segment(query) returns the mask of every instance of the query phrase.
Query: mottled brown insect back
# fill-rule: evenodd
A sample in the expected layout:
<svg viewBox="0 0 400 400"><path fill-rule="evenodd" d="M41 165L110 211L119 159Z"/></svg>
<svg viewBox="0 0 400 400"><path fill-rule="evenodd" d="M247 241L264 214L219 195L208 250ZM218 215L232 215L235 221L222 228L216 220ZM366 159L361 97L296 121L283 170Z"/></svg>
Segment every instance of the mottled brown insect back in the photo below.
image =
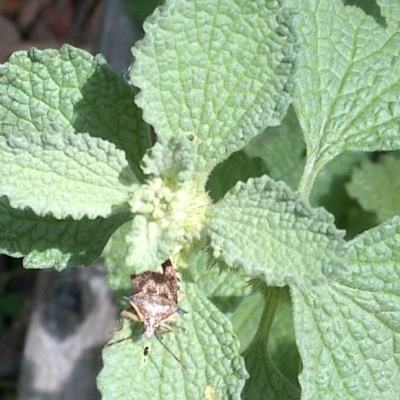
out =
<svg viewBox="0 0 400 400"><path fill-rule="evenodd" d="M180 285L180 282L177 270L175 266L169 258L167 261L166 261L162 264L163 272L165 279L170 291L170 296L169 298L175 302L179 301L178 300L178 293L180 288L179 283Z"/></svg>
<svg viewBox="0 0 400 400"><path fill-rule="evenodd" d="M141 293L126 298L132 306L136 312L138 317L142 324L144 330L144 334L148 337L153 337L160 328L166 331L170 331L174 330L167 324L168 321L172 321L178 314L183 312L176 303L167 298L156 295Z"/></svg>
<svg viewBox="0 0 400 400"><path fill-rule="evenodd" d="M127 311L123 311L122 316L132 320L141 322L144 330L144 334L149 338L154 336L158 330L170 331L174 330L167 324L174 320L178 314L182 314L186 312L178 307L178 303L179 279L177 271L171 260L167 260L162 265L159 272L145 272L141 274L131 274L132 288L132 295L125 298L134 309L137 314Z"/></svg>
<svg viewBox="0 0 400 400"><path fill-rule="evenodd" d="M159 272L145 272L137 275L133 274L131 275L132 291L132 296L141 293L166 298L176 303L178 302L179 280L177 270L171 260L167 260L162 265Z"/></svg>

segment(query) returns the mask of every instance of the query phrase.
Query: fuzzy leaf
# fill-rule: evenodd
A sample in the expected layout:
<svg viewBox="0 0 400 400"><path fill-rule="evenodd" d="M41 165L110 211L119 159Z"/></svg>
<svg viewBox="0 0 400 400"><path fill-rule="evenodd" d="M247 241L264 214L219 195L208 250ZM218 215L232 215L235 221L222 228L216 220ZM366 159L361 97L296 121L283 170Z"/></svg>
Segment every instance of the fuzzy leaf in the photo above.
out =
<svg viewBox="0 0 400 400"><path fill-rule="evenodd" d="M337 218L347 213L353 206L354 201L350 199L345 188L345 184L351 179L352 171L366 159L366 155L362 153L346 153L340 155L325 166L316 179L310 198L310 203L314 206L323 206Z"/></svg>
<svg viewBox="0 0 400 400"><path fill-rule="evenodd" d="M140 158L149 143L146 127L141 120L141 115L133 102L133 92L120 77L116 76L107 65L102 57L94 57L83 51L64 45L60 51L55 50L20 52L15 53L6 64L0 66L0 92L5 94L0 97L0 118L2 122L0 141L0 161L3 167L3 173L0 183L0 194L9 197L11 206L17 208L29 207L39 215L51 214L57 218L73 217L77 219L87 216L91 218L104 217L116 212L127 199L130 186L142 176L139 167Z"/></svg>
<svg viewBox="0 0 400 400"><path fill-rule="evenodd" d="M188 269L182 273L182 279L195 282L199 290L222 312L230 318L242 304L252 293L252 289L246 280L246 277L228 268L220 263L216 263L215 260L208 251L203 251L196 253L190 253L188 260ZM236 326L254 319L257 320L257 313L250 316L247 312L237 315L237 322ZM244 329L238 330L234 327L234 331L237 336L240 330L240 335L239 339L242 345L242 342ZM249 332L255 325L248 324Z"/></svg>
<svg viewBox="0 0 400 400"><path fill-rule="evenodd" d="M127 293L130 293L131 289L131 283L128 278L133 272L132 267L126 265L125 260L129 247L126 238L130 228L132 221L128 221L123 224L113 233L103 251L102 256L104 259L104 264L107 271L107 285L115 292L117 291L121 293L121 297Z"/></svg>
<svg viewBox="0 0 400 400"><path fill-rule="evenodd" d="M303 391L301 395L308 399L375 399L396 400L400 391L400 365L398 344L400 340L400 314L399 310L400 294L400 217L395 217L389 221L360 235L350 242L350 260L352 267L352 273L341 277L337 282L304 290L292 286L296 335L303 366L303 370L299 378Z"/></svg>
<svg viewBox="0 0 400 400"><path fill-rule="evenodd" d="M332 215L321 209L312 209L302 197L294 193L282 182L276 182L265 176L261 178L250 179L245 183L239 183L219 202L213 206L208 222L208 228L215 257L223 259L227 265L234 268L242 266L247 274L253 277L261 276L269 285L284 286L290 282L305 285L321 283L327 278L342 273L345 262L345 243L342 238L344 234L335 228Z"/></svg>
<svg viewBox="0 0 400 400"><path fill-rule="evenodd" d="M246 357L250 360L247 365L251 377L244 391L243 400L296 400L300 398L300 390L283 377L279 370L277 369L268 352L267 345L267 341L264 337L264 341L260 339L251 346Z"/></svg>
<svg viewBox="0 0 400 400"><path fill-rule="evenodd" d="M127 267L134 267L135 273L141 273L150 270L154 270L174 253L173 248L175 244L175 237L177 233L177 228L173 224L166 230L161 229L157 222L151 221L147 221L145 217L141 216L136 216L132 221L125 239L128 244L126 256L124 261Z"/></svg>
<svg viewBox="0 0 400 400"><path fill-rule="evenodd" d="M238 0L206 1L167 0L165 5L156 10L144 25L146 36L133 50L135 61L130 74L132 83L141 90L136 99L138 104L144 111L144 119L152 125L159 137L170 138L178 134L186 135L198 146L197 170L205 179L212 168L235 151L239 150L252 137L261 132L268 126L277 125L285 114L291 97L294 62L294 39L291 27L292 19L291 12L277 1L254 0L250 2Z"/></svg>
<svg viewBox="0 0 400 400"><path fill-rule="evenodd" d="M300 2L291 0L287 3L300 9L298 20L298 27L302 40L299 57L298 94L294 104L307 144L307 164L301 188L308 194L312 182L318 172L329 160L346 151L371 151L400 149L400 108L398 104L398 94L400 90L400 58L398 48L400 37L400 3L396 0L376 0L385 21L385 27L380 26L375 20L356 7L345 7L340 0L308 0Z"/></svg>
<svg viewBox="0 0 400 400"><path fill-rule="evenodd" d="M378 163L372 163L367 161L358 169L354 173L351 181L347 186L347 190L350 196L358 200L364 210L376 212L380 221L383 221L395 215L400 215L400 204L399 200L400 188L400 159L392 155L388 154L380 157Z"/></svg>
<svg viewBox="0 0 400 400"><path fill-rule="evenodd" d="M274 318L268 338L268 353L270 358L275 366L288 381L298 389L300 388L298 381L298 375L301 368L301 360L297 348L294 329L292 307L291 303L285 296L279 304L275 314ZM284 291L288 294L287 288L283 288Z"/></svg>
<svg viewBox="0 0 400 400"><path fill-rule="evenodd" d="M254 338L261 318L264 300L260 293L255 292L244 298L232 314L231 320L235 334L237 335L240 342L240 354L247 349Z"/></svg>
<svg viewBox="0 0 400 400"><path fill-rule="evenodd" d="M42 132L49 134L67 131L87 132L94 138L101 138L111 143L124 152L131 168L139 180L142 176L140 165L143 154L150 145L148 127L142 120L140 111L134 103L134 93L124 80L111 69L101 55L95 57L84 51L65 44L60 50L47 50L41 51L33 48L28 51L15 52L8 62L0 67L0 93L4 93L0 98L0 114L2 136L11 137L16 133L21 134L28 132L32 135Z"/></svg>
<svg viewBox="0 0 400 400"><path fill-rule="evenodd" d="M185 136L181 135L176 135L168 140L163 137L159 137L157 142L149 150L143 159L142 168L145 174L155 177L162 177L165 182L170 186L179 186L184 185L185 181L192 179L194 175L197 154L196 153L196 148L193 142Z"/></svg>
<svg viewBox="0 0 400 400"><path fill-rule="evenodd" d="M39 217L29 210L18 210L11 208L7 199L3 197L0 201L0 253L16 257L24 257L24 266L30 268L41 268L54 267L59 270L67 266L82 265L90 265L97 259L112 233L122 224L131 217L129 213L120 213L105 219L99 217L91 220L84 218L78 221L68 218L59 220L49 216Z"/></svg>
<svg viewBox="0 0 400 400"><path fill-rule="evenodd" d="M229 190L239 181L245 181L251 177L258 177L267 173L267 169L262 159L256 157L252 158L246 153L245 149L234 153L228 158L214 168L208 180L206 189L210 196L215 202L221 199L225 194Z"/></svg>
<svg viewBox="0 0 400 400"><path fill-rule="evenodd" d="M103 354L104 367L98 378L98 384L104 400L118 399L122 400L135 398L157 400L172 399L203 399L206 386L213 386L219 399L240 399L240 394L247 376L243 361L238 352L238 343L233 334L229 320L222 314L200 293L194 284L186 284L186 297L179 303L188 313L179 317L178 324L182 329L177 328L174 332L163 335L160 339L180 361L182 366L165 349L155 338L148 339L141 335L104 349ZM131 335L131 329L125 321L123 331L116 333L112 342ZM148 346L148 355L144 357L144 350Z"/></svg>
<svg viewBox="0 0 400 400"><path fill-rule="evenodd" d="M251 140L244 150L250 157L257 157L261 158L269 176L275 180L283 180L295 191L298 187L305 165L305 145L303 136L292 108L289 108L289 112L279 127L270 128L264 133ZM347 218L349 211L353 211L355 203L347 195L344 185L350 178L353 167L358 166L365 157L365 154L345 153L334 159L325 166L316 179L310 197L310 204L314 207L322 206L335 216L336 225L348 227Z"/></svg>
<svg viewBox="0 0 400 400"><path fill-rule="evenodd" d="M304 138L302 133L296 116L292 107L290 107L287 114L282 122L280 126L269 128L263 133L251 140L244 150L252 158L256 157L261 158L267 169L267 174L276 181L282 180L286 182L293 190L297 190L305 164L305 147Z"/></svg>
<svg viewBox="0 0 400 400"><path fill-rule="evenodd" d="M30 208L36 215L41 216L51 215L59 219L71 216L76 220L86 216L91 219L98 217L105 217L123 210L128 211L128 195L137 181L127 163L123 152L110 143L98 138L94 138L86 134L78 134L74 132L63 132L50 134L38 132L33 133L16 131L12 136L0 137L0 162L2 166L2 175L0 179L0 195L7 196L12 207L18 209Z"/></svg>
<svg viewBox="0 0 400 400"><path fill-rule="evenodd" d="M231 270L227 269L222 269L217 266L212 264L214 260L209 253L205 251L203 251L196 253L191 253L189 257L188 268L190 279L194 281L201 292L208 298L216 298L227 297L231 298L238 297L248 296L252 291L245 278L239 274L235 273Z"/></svg>

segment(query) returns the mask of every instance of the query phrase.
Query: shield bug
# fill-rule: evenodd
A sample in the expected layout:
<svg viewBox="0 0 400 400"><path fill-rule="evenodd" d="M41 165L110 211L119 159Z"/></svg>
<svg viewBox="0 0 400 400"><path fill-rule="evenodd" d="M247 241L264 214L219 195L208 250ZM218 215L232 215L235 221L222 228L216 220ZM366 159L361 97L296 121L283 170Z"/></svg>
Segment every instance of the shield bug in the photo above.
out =
<svg viewBox="0 0 400 400"><path fill-rule="evenodd" d="M167 260L162 264L160 272L147 272L135 275L131 274L132 290L132 295L125 298L134 309L135 313L126 310L122 312L122 316L132 320L141 322L145 335L150 338L159 330L170 331L174 330L167 324L173 321L179 313L184 315L185 311L179 308L178 303L179 279L177 271L171 260Z"/></svg>
<svg viewBox="0 0 400 400"><path fill-rule="evenodd" d="M161 266L158 272L146 272L139 274L131 274L132 295L124 298L130 304L134 311L125 310L121 312L121 317L142 323L142 325L145 336L149 338L155 336L165 349L186 369L181 362L164 344L157 335L157 333L169 332L174 331L170 323L175 321L177 315L187 313L178 306L179 278L177 270L172 261L168 258ZM109 345L115 344L126 339L122 339ZM123 320L122 318L121 329L122 329Z"/></svg>

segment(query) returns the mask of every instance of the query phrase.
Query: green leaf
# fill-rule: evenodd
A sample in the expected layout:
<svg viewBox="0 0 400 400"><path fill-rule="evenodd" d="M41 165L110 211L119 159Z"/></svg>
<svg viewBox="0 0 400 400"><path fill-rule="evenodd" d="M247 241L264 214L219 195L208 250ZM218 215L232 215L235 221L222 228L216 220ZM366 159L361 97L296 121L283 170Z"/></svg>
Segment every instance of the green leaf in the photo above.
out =
<svg viewBox="0 0 400 400"><path fill-rule="evenodd" d="M398 49L398 43L400 39L399 19L400 15L400 3L396 0L377 0L382 15L386 20L386 29L382 27L372 18L356 7L345 7L340 0L308 0L300 2L291 0L288 4L300 9L298 23L301 40L299 59L298 90L294 106L304 133L307 146L307 163L300 187L301 191L308 195L318 171L329 161L341 153L349 151L362 151L391 150L400 148L399 127L400 108L398 104L398 95L400 88L400 59Z"/></svg>
<svg viewBox="0 0 400 400"><path fill-rule="evenodd" d="M2 136L10 138L28 133L37 138L41 132L47 135L63 132L87 132L94 138L100 138L113 144L125 153L130 167L139 180L143 177L140 168L141 158L150 144L150 140L147 126L142 120L140 111L134 103L134 93L131 87L109 67L101 54L95 57L84 51L65 44L60 50L47 50L41 51L34 49L14 53L8 62L0 67L0 108L0 119L2 123Z"/></svg>
<svg viewBox="0 0 400 400"><path fill-rule="evenodd" d="M194 281L201 292L207 297L212 299L226 297L231 299L236 297L241 298L244 296L248 296L252 291L250 287L247 283L245 277L229 269L223 269L213 265L214 260L208 252L204 251L201 251L197 253L194 252L189 255L188 266L188 272L190 279Z"/></svg>
<svg viewBox="0 0 400 400"><path fill-rule="evenodd" d="M239 352L241 353L247 349L254 338L261 318L264 301L261 294L256 292L251 294L244 298L236 308L231 317L231 320L235 334L237 335L240 342L240 348Z"/></svg>
<svg viewBox="0 0 400 400"><path fill-rule="evenodd" d="M132 220L123 225L112 237L103 254L106 259L106 265L109 273L108 282L109 286L114 290L120 290L126 287L125 278L133 273L137 274L151 270L156 271L161 264L175 253L171 250L175 243L173 232L177 232L174 229L164 232L155 221L147 221L144 216L139 215ZM169 237L168 232L172 232Z"/></svg>
<svg viewBox="0 0 400 400"><path fill-rule="evenodd" d="M245 354L246 366L250 374L250 378L246 382L245 388L243 392L243 400L249 400L256 399L275 400L300 399L300 391L296 384L291 382L285 375L286 365L283 371L278 369L278 365L289 359L282 354L282 348L280 348L280 355L274 360L272 357L277 347L277 340L281 344L286 345L292 341L287 336L287 332L279 332L280 339L273 338L275 342L271 346L270 342L271 338L271 330L274 324L277 307L281 305L278 297L273 296L269 296L265 305L259 329L253 342ZM290 333L290 321L284 321L280 318L280 328L286 328ZM284 354L292 356L294 354Z"/></svg>
<svg viewBox="0 0 400 400"><path fill-rule="evenodd" d="M358 206L351 210L348 215L347 224L346 236L349 240L355 237L355 236L376 226L380 223L377 220L376 214L367 212L361 209L362 208Z"/></svg>
<svg viewBox="0 0 400 400"><path fill-rule="evenodd" d="M261 176L267 173L267 169L263 161L259 158L249 156L244 150L234 153L228 158L214 168L207 182L206 189L210 196L215 202L221 199L225 194L229 190L239 181L245 181L251 177L256 177Z"/></svg>
<svg viewBox="0 0 400 400"><path fill-rule="evenodd" d="M380 9L378 5L375 1L367 2L363 0L346 0L344 4L349 5L356 6L360 8L367 14L373 17L375 21L376 21L382 26L386 26L386 24L385 20L382 16Z"/></svg>
<svg viewBox="0 0 400 400"><path fill-rule="evenodd" d="M338 218L347 213L354 203L349 197L344 186L350 180L352 172L362 161L366 159L366 154L346 153L340 155L325 166L316 179L310 198L310 203L314 206L322 206Z"/></svg>
<svg viewBox="0 0 400 400"><path fill-rule="evenodd" d="M52 215L59 219L71 216L76 219L86 216L90 218L106 217L127 207L128 194L137 179L131 170L120 142L129 138L131 144L137 144L137 150L126 152L132 161L137 160L130 165L138 172L138 156L144 149L146 141L139 113L132 100L132 91L108 67L102 58L94 58L85 52L65 46L60 50L17 52L10 58L10 62L0 67L0 91L7 94L0 97L0 118L2 122L2 130L0 138L0 161L3 167L3 173L0 182L0 195L7 195L13 208L30 208L38 215ZM115 101L112 105L103 100L96 100L96 96L105 97L106 90ZM105 122L102 117L113 118L116 129L110 127L110 121ZM127 116L116 118L121 112ZM126 110L130 105L134 111ZM132 131L127 135L128 128Z"/></svg>
<svg viewBox="0 0 400 400"><path fill-rule="evenodd" d="M6 198L2 197L0 201L0 253L16 257L24 257L24 266L30 268L39 268L54 267L59 270L67 266L82 265L90 265L98 258L112 233L122 224L131 218L130 213L120 213L106 219L102 218L90 219L84 218L78 221L68 218L60 220L50 216L40 217L29 210L18 210L11 208Z"/></svg>
<svg viewBox="0 0 400 400"><path fill-rule="evenodd" d="M283 180L295 191L298 187L305 165L305 145L303 136L295 114L290 106L288 113L280 126L267 129L264 133L252 139L248 145L244 148L243 152L253 159L261 159L268 175L275 180ZM349 229L349 214L354 212L357 205L348 195L344 186L350 179L353 168L358 165L367 157L362 153L346 153L340 155L325 165L315 181L310 197L310 204L314 207L322 206L335 216L336 225L343 229Z"/></svg>
<svg viewBox="0 0 400 400"><path fill-rule="evenodd" d="M40 216L52 215L59 220L70 216L77 220L85 216L91 219L98 217L106 217L119 212L129 210L128 200L129 194L137 181L129 167L123 152L117 149L114 145L99 138L93 138L87 134L78 134L74 132L46 133L37 132L33 133L15 131L12 136L0 137L0 162L2 166L2 174L0 182L0 194L8 197L13 208L22 209L29 207L36 214Z"/></svg>
<svg viewBox="0 0 400 400"><path fill-rule="evenodd" d="M243 349L243 343L248 345L257 328L259 316L257 312L251 313L249 311L251 307L256 307L257 302L250 299L254 297L252 288L247 281L246 277L238 273L234 270L227 268L225 264L220 263L216 263L209 251L192 252L188 258L188 269L182 273L182 278L196 283L198 289L222 312L231 319L235 333L239 338L241 345L241 349ZM241 311L237 312L240 307Z"/></svg>
<svg viewBox="0 0 400 400"><path fill-rule="evenodd" d="M343 273L344 260L346 247L343 237L343 233L335 228L332 215L321 209L312 209L302 197L294 193L282 182L276 182L265 176L261 178L250 179L245 183L239 183L219 202L213 206L207 223L215 258L221 257L229 267L243 267L245 272L252 277L261 276L269 285L284 286L290 282L302 285L316 284L324 281L328 277Z"/></svg>
<svg viewBox="0 0 400 400"><path fill-rule="evenodd" d="M303 136L296 116L292 107L289 107L288 112L280 126L269 128L263 133L252 139L244 150L251 158L258 157L263 160L263 162L267 168L269 176L277 181L282 180L286 182L293 190L297 190L305 164L305 145Z"/></svg>
<svg viewBox="0 0 400 400"><path fill-rule="evenodd" d="M144 25L146 36L133 50L135 60L130 75L132 83L141 90L136 99L137 103L144 111L144 119L154 127L158 137L170 138L179 133L190 137L198 147L197 170L205 178L214 166L245 145L252 137L261 132L268 126L277 125L285 114L291 97L294 62L294 39L291 26L292 18L291 12L277 1L255 0L251 1L225 0L200 1L168 0L165 5L156 10Z"/></svg>
<svg viewBox="0 0 400 400"><path fill-rule="evenodd" d="M162 263L176 253L174 250L179 229L173 224L169 225L165 230L160 228L159 221L149 220L143 215L138 215L120 227L112 236L103 253L105 260L105 264L109 274L107 282L111 289L120 291L127 287L126 277L133 273L138 274L149 270L156 271Z"/></svg>
<svg viewBox="0 0 400 400"><path fill-rule="evenodd" d="M142 169L145 174L155 177L161 177L168 186L173 187L182 187L186 182L194 177L196 153L196 148L193 142L188 137L181 135L176 135L166 140L163 136L159 137L157 142L148 151L143 158Z"/></svg>
<svg viewBox="0 0 400 400"><path fill-rule="evenodd" d="M104 263L107 273L107 285L115 292L121 293L121 297L125 294L131 292L131 282L127 279L133 272L132 267L126 265L125 260L129 247L126 238L127 235L132 222L128 221L123 224L113 233L103 251L102 256L104 259Z"/></svg>
<svg viewBox="0 0 400 400"><path fill-rule="evenodd" d="M353 273L341 277L337 282L304 290L292 286L296 335L298 345L303 364L303 370L299 378L303 390L302 397L309 399L397 399L400 391L400 361L397 355L400 336L400 314L399 310L400 294L400 217L395 217L389 221L360 235L350 242L350 259Z"/></svg>
<svg viewBox="0 0 400 400"><path fill-rule="evenodd" d="M135 273L140 273L157 268L163 262L172 254L176 254L173 250L175 243L175 239L178 234L178 228L172 224L170 227L164 230L154 221L149 221L144 217L140 215L135 217L132 222L125 240L129 244L125 259L126 266L134 267Z"/></svg>
<svg viewBox="0 0 400 400"><path fill-rule="evenodd" d="M364 162L361 167L355 170L351 181L346 187L350 196L356 199L360 203L364 210L375 212L379 220L383 221L395 215L400 215L400 209L399 195L400 191L400 159L393 155L387 154L380 157L377 163L373 163L368 161Z"/></svg>
<svg viewBox="0 0 400 400"><path fill-rule="evenodd" d="M279 304L276 311L268 338L268 353L270 358L276 367L287 380L293 385L299 389L298 376L300 370L301 372L301 363L300 356L298 352L295 337L293 321L292 306L291 302L285 296ZM287 288L284 288L286 293L288 294Z"/></svg>
<svg viewBox="0 0 400 400"><path fill-rule="evenodd" d="M367 159L367 155L362 153L344 153L329 162L320 172L315 181L310 197L310 204L313 206L321 206L331 213L335 216L335 225L340 229L346 230L346 239L353 238L355 235L376 225L371 215L363 211L357 202L350 198L346 190L346 185L351 179L352 172L362 161Z"/></svg>
<svg viewBox="0 0 400 400"><path fill-rule="evenodd" d="M376 225L372 222L371 215L363 212L354 200L350 199L344 185L349 181L354 167L358 165L368 157L362 153L344 153L332 160L321 170L314 183L309 200L312 207L323 207L335 216L335 225L341 229L346 229L346 237L353 237L357 234ZM297 120L291 106L287 115L279 127L270 128L250 141L248 145L243 149L243 153L247 154L251 157L259 157L267 170L267 174L275 180L283 180L294 190L298 187L305 165L305 143ZM213 172L221 166L224 162L215 168Z"/></svg>
<svg viewBox="0 0 400 400"><path fill-rule="evenodd" d="M207 187L211 191L210 195L215 201L220 199L238 180L245 181L251 177L256 177L267 174L276 181L282 180L288 184L293 190L297 190L305 164L305 145L303 136L295 113L292 107L289 107L287 114L279 126L268 128L262 133L253 138L241 151L234 153L226 160L215 167L211 174Z"/></svg>
<svg viewBox="0 0 400 400"><path fill-rule="evenodd" d="M98 378L98 384L104 400L118 399L122 400L135 398L157 400L172 399L203 399L206 386L214 386L219 399L240 399L240 394L247 376L243 360L238 353L238 343L232 332L230 321L212 305L193 284L187 284L185 288L186 296L179 305L189 313L179 317L178 324L181 328L160 337L164 345L180 360L181 364L154 338L147 339L143 335L105 348L103 352L104 367ZM123 331L114 334L113 342L125 337L129 337L132 331L126 322ZM148 346L148 356L144 356L144 350Z"/></svg>

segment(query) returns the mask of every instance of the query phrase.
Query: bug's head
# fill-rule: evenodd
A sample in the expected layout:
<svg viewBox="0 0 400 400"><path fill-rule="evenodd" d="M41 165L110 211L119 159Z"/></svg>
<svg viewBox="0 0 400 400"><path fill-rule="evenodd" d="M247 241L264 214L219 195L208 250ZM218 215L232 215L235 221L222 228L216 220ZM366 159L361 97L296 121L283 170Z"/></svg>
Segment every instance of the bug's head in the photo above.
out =
<svg viewBox="0 0 400 400"><path fill-rule="evenodd" d="M157 319L153 318L149 318L148 320L144 320L142 323L144 331L145 336L149 338L153 337L158 329L160 328L160 323L155 320Z"/></svg>

